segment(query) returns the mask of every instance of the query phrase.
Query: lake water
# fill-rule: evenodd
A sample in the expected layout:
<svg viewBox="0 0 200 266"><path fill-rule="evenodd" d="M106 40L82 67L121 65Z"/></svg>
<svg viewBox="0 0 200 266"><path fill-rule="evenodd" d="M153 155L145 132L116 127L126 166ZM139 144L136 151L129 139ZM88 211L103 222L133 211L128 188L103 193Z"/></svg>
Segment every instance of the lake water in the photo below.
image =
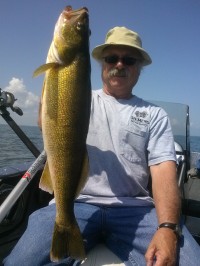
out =
<svg viewBox="0 0 200 266"><path fill-rule="evenodd" d="M4 125L0 124L0 167L11 166L20 163L33 161L36 158L19 138L16 134L8 125ZM41 133L38 127L30 126L21 126L22 131L26 134L39 151L43 151L43 142Z"/></svg>

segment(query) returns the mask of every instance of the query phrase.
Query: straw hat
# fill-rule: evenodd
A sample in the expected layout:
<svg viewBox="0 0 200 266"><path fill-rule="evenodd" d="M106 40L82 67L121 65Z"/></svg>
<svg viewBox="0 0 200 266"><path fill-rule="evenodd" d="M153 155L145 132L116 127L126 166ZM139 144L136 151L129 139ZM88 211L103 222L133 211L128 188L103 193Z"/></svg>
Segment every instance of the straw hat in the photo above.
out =
<svg viewBox="0 0 200 266"><path fill-rule="evenodd" d="M102 58L102 53L105 48L109 46L116 45L123 45L135 48L139 51L142 57L143 61L143 65L146 65L151 64L152 61L150 57L146 51L142 48L142 42L140 37L137 33L130 30L125 27L115 27L109 31L106 36L105 43L94 48L92 52L92 56L96 59L98 60Z"/></svg>

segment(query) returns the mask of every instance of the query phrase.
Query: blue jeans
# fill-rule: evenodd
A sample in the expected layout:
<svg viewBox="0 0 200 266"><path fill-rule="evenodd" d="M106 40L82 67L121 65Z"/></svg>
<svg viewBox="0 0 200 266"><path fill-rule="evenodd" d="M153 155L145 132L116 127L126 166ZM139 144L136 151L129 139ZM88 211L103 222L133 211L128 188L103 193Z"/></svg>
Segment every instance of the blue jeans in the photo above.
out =
<svg viewBox="0 0 200 266"><path fill-rule="evenodd" d="M84 203L75 203L75 213L85 244L86 252L93 248L98 242L103 241L109 249L117 255L127 266L134 265L146 265L144 255L157 227L157 221L155 209L151 207L114 207L96 206ZM30 217L27 229L9 256L4 261L4 266L18 266L63 265L78 265L80 262L67 258L58 263L54 263L50 261L49 253L50 249L55 217L55 203L33 213ZM200 252L200 248L184 226L183 231L184 236L181 240L179 254L179 265L193 266L199 265Z"/></svg>

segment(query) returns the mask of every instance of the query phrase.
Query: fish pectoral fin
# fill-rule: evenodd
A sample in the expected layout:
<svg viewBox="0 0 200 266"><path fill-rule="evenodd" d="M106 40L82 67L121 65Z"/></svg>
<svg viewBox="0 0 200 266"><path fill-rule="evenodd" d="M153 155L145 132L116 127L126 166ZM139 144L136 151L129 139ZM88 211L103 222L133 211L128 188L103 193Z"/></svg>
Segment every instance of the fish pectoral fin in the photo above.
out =
<svg viewBox="0 0 200 266"><path fill-rule="evenodd" d="M89 167L89 160L88 155L86 150L82 165L82 168L80 181L78 187L77 186L76 197L74 198L77 198L80 193L80 192L84 186L86 182L88 177Z"/></svg>
<svg viewBox="0 0 200 266"><path fill-rule="evenodd" d="M46 164L45 164L43 172L40 180L39 187L43 190L50 193L51 194L53 194L53 186L50 173L48 163L47 161Z"/></svg>
<svg viewBox="0 0 200 266"><path fill-rule="evenodd" d="M45 72L50 69L55 68L60 66L60 64L55 62L51 62L51 63L44 64L39 67L34 71L33 76L34 77L35 77Z"/></svg>

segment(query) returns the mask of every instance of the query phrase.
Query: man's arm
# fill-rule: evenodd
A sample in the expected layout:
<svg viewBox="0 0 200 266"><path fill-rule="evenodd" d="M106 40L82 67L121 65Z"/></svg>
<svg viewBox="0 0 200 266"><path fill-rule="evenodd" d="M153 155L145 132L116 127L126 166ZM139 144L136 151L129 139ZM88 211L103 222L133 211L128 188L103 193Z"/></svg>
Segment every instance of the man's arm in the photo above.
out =
<svg viewBox="0 0 200 266"><path fill-rule="evenodd" d="M156 213L157 211L158 224L169 222L173 223L178 224L179 222L181 207L180 192L178 186L176 170L176 163L173 161L167 161L150 167L150 170L152 178L152 186L153 196L155 203ZM161 228L156 231L154 236L147 250L146 254L147 266L154 265L158 266L171 265L175 265L176 260L177 246L177 237L172 229L166 228ZM155 257L157 263L153 264Z"/></svg>

